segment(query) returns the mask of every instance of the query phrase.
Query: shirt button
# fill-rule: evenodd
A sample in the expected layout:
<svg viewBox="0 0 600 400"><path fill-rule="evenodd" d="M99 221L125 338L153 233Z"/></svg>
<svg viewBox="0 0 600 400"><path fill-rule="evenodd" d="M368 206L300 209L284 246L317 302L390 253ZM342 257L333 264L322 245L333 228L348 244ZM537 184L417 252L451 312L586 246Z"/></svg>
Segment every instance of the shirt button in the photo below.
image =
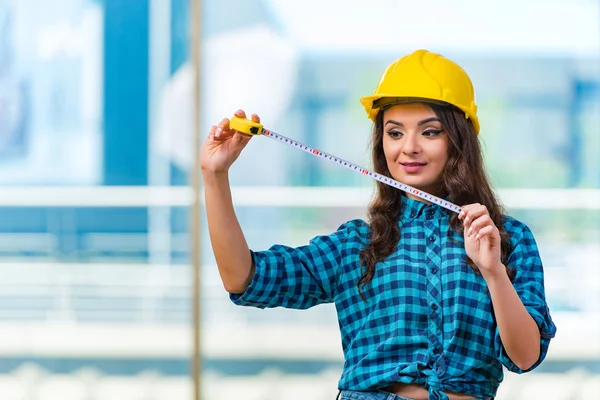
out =
<svg viewBox="0 0 600 400"><path fill-rule="evenodd" d="M438 271L438 269L436 268L434 268L430 271L434 274L436 274Z"/></svg>
<svg viewBox="0 0 600 400"><path fill-rule="evenodd" d="M410 217L411 218L415 218L416 214L413 212L411 212Z"/></svg>
<svg viewBox="0 0 600 400"><path fill-rule="evenodd" d="M437 310L438 307L437 304L432 304L431 307L433 310Z"/></svg>
<svg viewBox="0 0 600 400"><path fill-rule="evenodd" d="M432 243L433 242L436 240L435 236L430 236L429 239Z"/></svg>

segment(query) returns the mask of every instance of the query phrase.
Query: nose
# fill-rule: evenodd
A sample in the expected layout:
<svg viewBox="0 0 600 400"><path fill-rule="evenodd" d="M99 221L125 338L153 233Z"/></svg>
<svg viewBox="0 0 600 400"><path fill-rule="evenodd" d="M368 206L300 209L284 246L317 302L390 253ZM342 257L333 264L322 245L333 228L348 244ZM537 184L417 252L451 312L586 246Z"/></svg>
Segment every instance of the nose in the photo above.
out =
<svg viewBox="0 0 600 400"><path fill-rule="evenodd" d="M412 155L417 154L421 151L418 139L418 135L413 133L410 133L405 135L402 150L403 153L407 155Z"/></svg>

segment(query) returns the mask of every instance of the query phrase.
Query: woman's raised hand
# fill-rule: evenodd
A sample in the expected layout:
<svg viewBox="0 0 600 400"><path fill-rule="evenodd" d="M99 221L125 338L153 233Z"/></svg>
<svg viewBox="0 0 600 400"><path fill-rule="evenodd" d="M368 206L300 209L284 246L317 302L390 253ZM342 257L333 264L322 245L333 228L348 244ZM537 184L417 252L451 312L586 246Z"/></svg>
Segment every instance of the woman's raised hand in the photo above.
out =
<svg viewBox="0 0 600 400"><path fill-rule="evenodd" d="M230 120L226 117L217 125L212 126L201 150L201 166L203 173L226 173L253 136L244 134L230 128ZM241 118L246 118L246 113L242 110L237 110L234 115ZM251 119L255 122L260 122L260 118L256 114L252 114Z"/></svg>

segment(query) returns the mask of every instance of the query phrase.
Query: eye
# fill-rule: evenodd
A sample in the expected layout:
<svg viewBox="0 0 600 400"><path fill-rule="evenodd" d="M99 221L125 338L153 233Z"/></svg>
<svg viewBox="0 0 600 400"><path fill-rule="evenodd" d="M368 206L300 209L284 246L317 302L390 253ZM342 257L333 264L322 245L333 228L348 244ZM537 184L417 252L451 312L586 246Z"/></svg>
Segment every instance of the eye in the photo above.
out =
<svg viewBox="0 0 600 400"><path fill-rule="evenodd" d="M387 132L390 137L394 139L397 139L403 136L403 133L397 130L391 130Z"/></svg>
<svg viewBox="0 0 600 400"><path fill-rule="evenodd" d="M430 137L432 137L439 136L442 131L443 130L438 130L430 129L422 132L423 136Z"/></svg>

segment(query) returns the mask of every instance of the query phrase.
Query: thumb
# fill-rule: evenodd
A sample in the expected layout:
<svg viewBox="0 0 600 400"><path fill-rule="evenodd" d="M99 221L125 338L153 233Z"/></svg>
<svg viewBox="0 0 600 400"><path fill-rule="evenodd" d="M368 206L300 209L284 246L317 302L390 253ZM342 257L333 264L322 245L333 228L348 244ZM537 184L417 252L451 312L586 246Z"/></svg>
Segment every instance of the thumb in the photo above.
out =
<svg viewBox="0 0 600 400"><path fill-rule="evenodd" d="M232 140L232 145L235 150L239 152L240 151L246 146L253 136L245 134L236 131L231 140Z"/></svg>

